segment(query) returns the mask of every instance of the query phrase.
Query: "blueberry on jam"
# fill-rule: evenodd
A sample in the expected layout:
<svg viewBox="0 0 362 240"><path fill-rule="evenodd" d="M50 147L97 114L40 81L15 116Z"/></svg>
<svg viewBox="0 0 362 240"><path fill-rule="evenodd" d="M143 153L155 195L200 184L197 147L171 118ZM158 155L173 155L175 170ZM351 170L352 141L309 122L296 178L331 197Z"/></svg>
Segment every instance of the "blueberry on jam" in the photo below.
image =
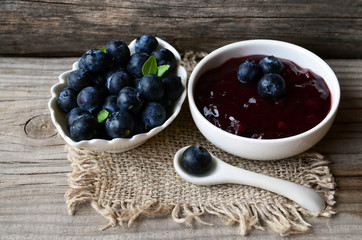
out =
<svg viewBox="0 0 362 240"><path fill-rule="evenodd" d="M239 81L243 83L249 83L258 81L260 78L261 74L259 66L257 65L253 59L247 59L246 61L239 65L237 75Z"/></svg>
<svg viewBox="0 0 362 240"><path fill-rule="evenodd" d="M283 98L285 95L286 90L285 86L285 82L283 78L278 74L272 73L268 73L263 76L259 81L257 85L259 95L265 98L269 99L273 101Z"/></svg>
<svg viewBox="0 0 362 240"><path fill-rule="evenodd" d="M277 58L273 56L269 56L260 60L259 65L260 68L264 74L271 73L276 73L280 74L283 71L284 67L282 62Z"/></svg>

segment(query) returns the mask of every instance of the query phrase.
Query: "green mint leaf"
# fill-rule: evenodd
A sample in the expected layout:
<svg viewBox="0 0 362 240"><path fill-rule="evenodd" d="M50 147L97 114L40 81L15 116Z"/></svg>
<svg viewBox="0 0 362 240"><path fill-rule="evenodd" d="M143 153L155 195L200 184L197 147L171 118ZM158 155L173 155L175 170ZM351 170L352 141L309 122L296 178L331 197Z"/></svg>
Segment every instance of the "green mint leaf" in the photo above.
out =
<svg viewBox="0 0 362 240"><path fill-rule="evenodd" d="M170 67L170 65L161 65L157 67L157 75L158 77L162 77L162 76Z"/></svg>
<svg viewBox="0 0 362 240"><path fill-rule="evenodd" d="M106 53L106 48L102 48L98 49Z"/></svg>
<svg viewBox="0 0 362 240"><path fill-rule="evenodd" d="M149 57L142 67L142 73L144 76L148 74L157 74L157 63L156 59L153 55Z"/></svg>
<svg viewBox="0 0 362 240"><path fill-rule="evenodd" d="M109 112L106 110L101 110L97 115L97 119L98 123L102 123L106 120L109 115Z"/></svg>

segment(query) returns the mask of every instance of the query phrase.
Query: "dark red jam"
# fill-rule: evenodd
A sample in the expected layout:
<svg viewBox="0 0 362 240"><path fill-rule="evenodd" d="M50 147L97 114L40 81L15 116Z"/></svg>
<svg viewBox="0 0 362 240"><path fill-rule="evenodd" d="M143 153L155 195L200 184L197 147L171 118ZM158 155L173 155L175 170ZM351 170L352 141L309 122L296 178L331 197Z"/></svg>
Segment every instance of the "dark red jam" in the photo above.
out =
<svg viewBox="0 0 362 240"><path fill-rule="evenodd" d="M257 89L257 83L241 83L237 78L237 70L239 65L247 59L252 58L257 63L266 56L262 55L253 55L240 58L230 59L220 66L210 70L201 75L196 84L194 92L196 105L205 118L216 126L228 132L245 137L261 139L272 139L288 137L302 133L312 128L321 122L326 116L330 110L331 104L330 92L324 80L319 76L307 69L302 68L291 61L283 59L280 59L284 65L284 69L281 75L284 79L286 84L286 93L285 97L276 101L272 101L264 98L259 95Z"/></svg>

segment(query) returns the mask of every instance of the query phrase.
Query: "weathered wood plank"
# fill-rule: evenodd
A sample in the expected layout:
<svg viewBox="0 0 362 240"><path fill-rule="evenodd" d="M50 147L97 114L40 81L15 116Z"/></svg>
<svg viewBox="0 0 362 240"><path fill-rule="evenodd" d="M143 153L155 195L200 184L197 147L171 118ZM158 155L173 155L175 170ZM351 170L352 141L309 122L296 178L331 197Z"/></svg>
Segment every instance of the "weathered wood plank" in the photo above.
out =
<svg viewBox="0 0 362 240"><path fill-rule="evenodd" d="M288 41L305 47L324 57L335 58L360 58L362 54L362 5L360 1L349 0L341 2L337 0L325 1L288 1L284 0L270 1L256 0L238 1L234 0L200 1L185 0L181 1L99 1L91 0L83 1L79 0L69 1L65 0L53 1L29 1L7 0L0 2L0 55L7 55L78 56L89 48L103 47L108 40L115 39L123 39L128 42L142 34L149 33L160 37L173 44L181 52L189 50L200 50L211 51L223 45L233 42L247 39L266 38Z"/></svg>
<svg viewBox="0 0 362 240"><path fill-rule="evenodd" d="M197 225L193 228L183 226L172 221L170 217L151 219L143 219L131 227L114 227L100 233L100 228L109 222L97 214L89 207L80 208L75 216L68 216L64 196L64 192L68 189L67 175L71 170L64 148L64 142L56 132L51 123L46 103L50 97L50 87L58 81L58 74L69 69L76 58L0 58L0 239L80 239L84 238L97 239L203 239L239 239L236 226L225 226L212 216L205 216L206 221L214 223L213 227ZM362 204L361 200L362 188L362 136L361 99L362 95L361 60L327 60L338 76L342 89L342 99L339 115L327 136L316 146L316 150L324 154L331 163L331 170L337 182L336 201L338 214L330 219L319 218L306 220L314 226L309 235L287 237L292 239L360 239L362 232ZM247 239L280 239L280 237L268 231L253 231Z"/></svg>

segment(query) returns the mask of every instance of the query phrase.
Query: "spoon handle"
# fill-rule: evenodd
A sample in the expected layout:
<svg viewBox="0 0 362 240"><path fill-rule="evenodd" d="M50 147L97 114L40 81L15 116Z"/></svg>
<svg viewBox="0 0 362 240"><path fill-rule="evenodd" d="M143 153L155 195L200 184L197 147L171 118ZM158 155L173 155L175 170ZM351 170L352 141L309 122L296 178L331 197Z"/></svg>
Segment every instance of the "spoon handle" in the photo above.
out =
<svg viewBox="0 0 362 240"><path fill-rule="evenodd" d="M225 163L224 162L223 167L227 168L227 176L224 176L226 181L230 183L234 183L243 184L260 188L276 193L292 200L299 204L305 208L312 212L319 212L323 210L325 206L325 202L321 195L320 195L312 189L292 182L276 178L261 174L256 173L232 166Z"/></svg>

